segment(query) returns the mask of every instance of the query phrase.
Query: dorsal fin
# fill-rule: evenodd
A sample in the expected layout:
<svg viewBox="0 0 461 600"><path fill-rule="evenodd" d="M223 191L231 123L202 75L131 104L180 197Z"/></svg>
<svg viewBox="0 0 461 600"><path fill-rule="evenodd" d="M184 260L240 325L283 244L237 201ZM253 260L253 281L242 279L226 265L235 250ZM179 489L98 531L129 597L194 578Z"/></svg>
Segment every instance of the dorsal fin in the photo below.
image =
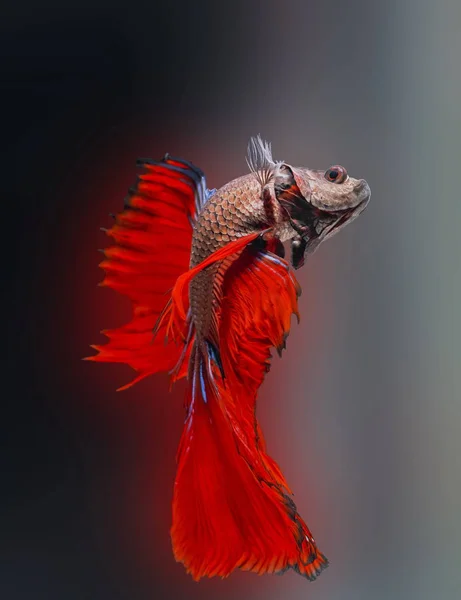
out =
<svg viewBox="0 0 461 600"><path fill-rule="evenodd" d="M203 171L189 161L179 158L173 157L167 153L164 157L162 163L166 167L182 172L187 175L192 182L193 180L195 191L195 214L191 219L191 223L195 222L198 214L202 211L204 206L209 199L216 191L216 189L208 189L206 186L206 179ZM154 161L150 161L154 165Z"/></svg>
<svg viewBox="0 0 461 600"><path fill-rule="evenodd" d="M274 170L278 162L274 161L272 157L271 144L263 140L259 134L257 136L251 137L248 144L246 160L251 172L253 173L262 188L271 181L274 175Z"/></svg>

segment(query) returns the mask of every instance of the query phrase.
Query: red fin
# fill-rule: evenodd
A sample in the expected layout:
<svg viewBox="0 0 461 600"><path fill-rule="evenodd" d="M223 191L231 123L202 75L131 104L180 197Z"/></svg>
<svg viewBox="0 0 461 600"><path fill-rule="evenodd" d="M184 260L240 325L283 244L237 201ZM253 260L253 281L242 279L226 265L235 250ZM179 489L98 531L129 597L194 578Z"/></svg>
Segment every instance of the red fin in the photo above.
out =
<svg viewBox="0 0 461 600"><path fill-rule="evenodd" d="M172 292L172 296L175 312L180 319L184 319L186 314L184 297L187 289L186 287L199 271L216 262L221 261L230 255L237 254L242 251L245 247L261 235L261 232L257 232L242 237L229 243L225 246L220 248L196 266L180 276L177 281Z"/></svg>
<svg viewBox="0 0 461 600"><path fill-rule="evenodd" d="M124 211L117 216L115 224L106 234L114 240L116 244L104 250L105 258L100 266L105 270L106 275L101 285L108 286L130 298L133 306L133 316L130 322L118 328L103 332L110 340L104 345L94 347L99 353L86 359L94 361L127 363L137 372L137 376L131 383L119 389L126 389L141 379L155 372L172 370L182 351L181 347L173 343L165 343L166 323L159 328L158 335L154 338L153 331L158 319L168 300L169 294L179 276L187 270L189 265L192 235L192 222L204 201L203 195L205 188L204 177L200 170L185 161L166 157L162 162L144 161L138 162L143 169L135 187L130 190ZM185 338L187 332L185 318L176 324Z"/></svg>
<svg viewBox="0 0 461 600"><path fill-rule="evenodd" d="M194 347L191 356L194 365L187 402L189 410L178 454L178 469L174 491L172 536L175 558L182 562L195 579L217 575L225 577L237 568L262 573L276 573L292 568L312 581L327 565L327 560L318 550L310 532L287 493L288 487L278 466L266 453L259 426L254 414L256 394L266 372L272 346L282 346L289 330L291 313L296 313L299 287L289 271L287 263L274 255L248 248L231 266L225 276L220 337L223 341L220 350L225 377L224 383L212 355Z"/></svg>

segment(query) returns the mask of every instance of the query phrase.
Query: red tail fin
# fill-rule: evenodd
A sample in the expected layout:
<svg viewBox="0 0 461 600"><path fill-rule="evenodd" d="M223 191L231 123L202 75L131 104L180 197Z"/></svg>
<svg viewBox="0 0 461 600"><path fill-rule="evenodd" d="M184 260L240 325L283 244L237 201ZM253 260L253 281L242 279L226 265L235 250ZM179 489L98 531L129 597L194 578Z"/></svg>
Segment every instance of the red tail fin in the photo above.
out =
<svg viewBox="0 0 461 600"><path fill-rule="evenodd" d="M310 532L287 493L287 486L278 466L266 453L254 410L256 392L266 371L270 346L283 346L292 312L296 312L296 285L284 262L270 254L249 252L238 259L226 275L226 319L221 324L221 352L225 376L223 381L216 360L216 351L194 345L192 350L189 387L187 399L188 413L178 453L178 468L174 491L172 538L175 556L197 580L205 576L227 576L236 568L262 573L276 573L292 568L312 581L327 565L327 560L319 551Z"/></svg>
<svg viewBox="0 0 461 600"><path fill-rule="evenodd" d="M174 490L172 540L176 559L184 564L196 581L205 576L227 576L236 568L262 573L282 572L291 567L310 579L315 579L328 562L317 549L309 531L297 513L292 501L267 474L263 480L238 450L226 406L232 400L221 387L218 391L211 359L202 355L195 347L192 354L195 365L188 397L189 410L178 453L178 468Z"/></svg>

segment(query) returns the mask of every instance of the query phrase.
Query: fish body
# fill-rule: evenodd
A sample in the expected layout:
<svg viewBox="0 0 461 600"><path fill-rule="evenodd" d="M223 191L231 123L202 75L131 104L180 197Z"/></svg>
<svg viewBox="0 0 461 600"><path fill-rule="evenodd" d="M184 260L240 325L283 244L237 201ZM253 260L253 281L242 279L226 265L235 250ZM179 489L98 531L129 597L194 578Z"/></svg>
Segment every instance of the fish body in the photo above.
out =
<svg viewBox="0 0 461 600"><path fill-rule="evenodd" d="M192 238L191 259L190 266L195 267L214 252L241 237L273 227L275 238L285 241L291 235L297 234L290 224L288 216L272 194L264 200L261 191L261 185L252 173L250 173L227 183L210 197L197 219ZM197 334L207 336L207 329L213 308L213 303L219 305L212 292L219 295L220 289L216 282L216 276L220 277L227 267L227 263L212 265L198 274L190 283L190 296L192 316Z"/></svg>
<svg viewBox="0 0 461 600"><path fill-rule="evenodd" d="M271 349L275 347L279 353L285 348L292 314L298 315L297 299L301 291L292 269L301 267L307 255L362 212L371 197L367 182L350 178L342 167L336 166L321 172L273 161L270 146L257 137L250 141L247 160L250 173L209 192L202 171L187 161L166 156L161 162L141 161L143 172L128 197L125 208L108 233L115 241L102 264L107 274L103 283L131 297L134 317L127 325L105 333L110 340L89 360L128 363L138 374L128 386L154 372L169 371L173 381L187 376L188 382L185 404L186 418L177 456L178 468L174 487L172 537L174 555L195 578L228 575L237 568L262 573L279 573L291 568L313 581L328 563L292 501L290 489L275 461L267 454L264 439L255 415L256 394L270 366ZM291 264L284 259L284 244L291 240Z"/></svg>

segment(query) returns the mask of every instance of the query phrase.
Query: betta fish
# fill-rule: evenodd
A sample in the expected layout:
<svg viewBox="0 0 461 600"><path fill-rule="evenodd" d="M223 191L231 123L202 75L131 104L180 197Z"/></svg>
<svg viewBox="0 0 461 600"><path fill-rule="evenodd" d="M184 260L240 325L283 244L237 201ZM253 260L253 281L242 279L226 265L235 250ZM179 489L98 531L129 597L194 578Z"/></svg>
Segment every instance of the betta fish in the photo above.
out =
<svg viewBox="0 0 461 600"><path fill-rule="evenodd" d="M125 295L132 301L133 313L130 322L118 328L102 331L109 340L88 360L129 364L137 375L123 390L151 374L168 371L173 382L186 377L185 422L177 454L177 468L173 498L171 535L174 554L195 580L215 576L226 577L237 568L258 573L282 573L290 568L313 581L328 564L294 504L291 491L277 463L268 455L264 438L255 414L257 392L270 366L272 348L281 354L286 345L292 315L299 317L297 302L301 289L293 273L311 252L358 216L370 201L370 188L365 180L351 178L342 166L333 166L324 171L295 166L272 159L271 146L258 136L250 140L247 157L249 172L218 189L208 190L204 173L190 162L167 155L160 161L145 159L137 161L141 171L111 229L105 231L114 244L103 251L104 284ZM291 243L291 257L286 261L284 243Z"/></svg>

